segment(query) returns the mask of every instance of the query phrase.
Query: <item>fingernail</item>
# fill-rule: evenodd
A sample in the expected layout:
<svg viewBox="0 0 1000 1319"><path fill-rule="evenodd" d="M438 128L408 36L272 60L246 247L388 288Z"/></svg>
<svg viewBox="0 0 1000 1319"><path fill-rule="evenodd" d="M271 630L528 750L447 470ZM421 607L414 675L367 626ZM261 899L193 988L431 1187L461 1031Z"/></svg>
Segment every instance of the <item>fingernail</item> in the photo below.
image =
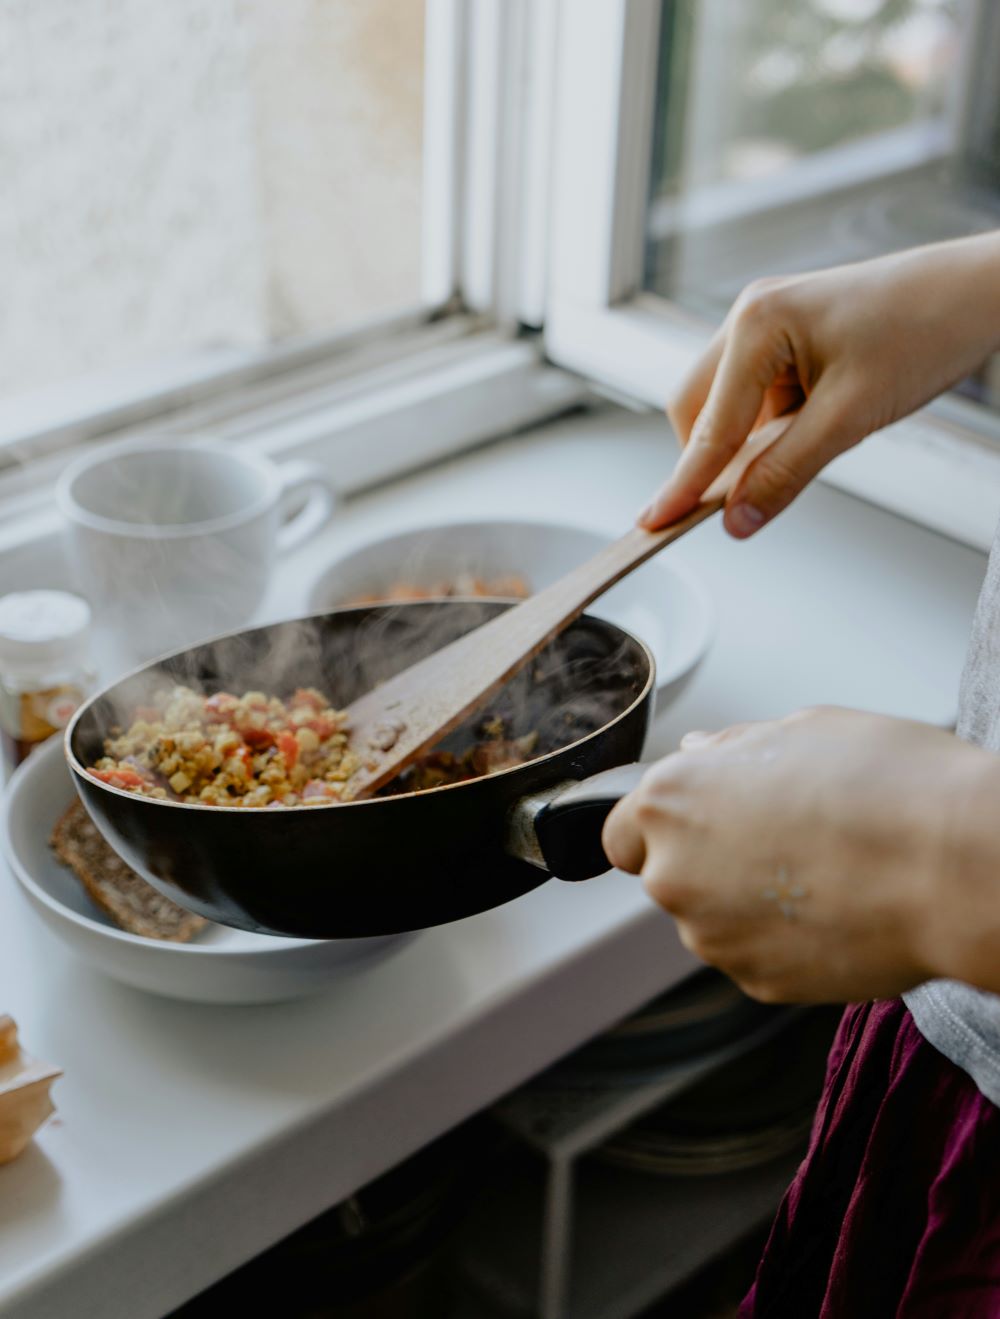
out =
<svg viewBox="0 0 1000 1319"><path fill-rule="evenodd" d="M653 511L654 507L654 503L649 503L638 513L636 520L637 524L642 525L646 523Z"/></svg>
<svg viewBox="0 0 1000 1319"><path fill-rule="evenodd" d="M761 510L750 504L740 503L730 508L727 512L726 521L727 529L734 535L738 537L746 537L751 535L759 529L766 521L766 516Z"/></svg>
<svg viewBox="0 0 1000 1319"><path fill-rule="evenodd" d="M680 742L680 747L682 750L694 748L708 741L712 738L713 734L702 730L692 730L683 736Z"/></svg>

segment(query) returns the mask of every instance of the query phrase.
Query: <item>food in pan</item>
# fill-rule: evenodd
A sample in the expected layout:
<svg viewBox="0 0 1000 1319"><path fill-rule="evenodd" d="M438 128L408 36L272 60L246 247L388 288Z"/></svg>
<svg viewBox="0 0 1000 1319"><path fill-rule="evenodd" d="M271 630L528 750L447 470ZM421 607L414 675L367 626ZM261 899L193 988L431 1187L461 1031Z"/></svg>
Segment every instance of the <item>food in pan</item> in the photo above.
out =
<svg viewBox="0 0 1000 1319"><path fill-rule="evenodd" d="M461 755L441 748L425 754L404 771L385 789L385 793L419 791L480 777L526 763L535 753L539 739L537 731L515 738L508 737L505 721L498 716L490 716L479 726L478 733L481 739Z"/></svg>
<svg viewBox="0 0 1000 1319"><path fill-rule="evenodd" d="M148 938L176 942L187 942L207 925L205 918L185 910L157 891L126 864L103 838L78 799L57 821L50 841L57 858L75 873L92 901L126 932Z"/></svg>
<svg viewBox="0 0 1000 1319"><path fill-rule="evenodd" d="M524 599L531 595L531 587L525 578L519 574L511 573L485 578L464 572L451 579L438 581L425 586L419 586L405 580L396 581L383 590L363 593L347 602L354 605L415 601L445 597L508 598Z"/></svg>
<svg viewBox="0 0 1000 1319"><path fill-rule="evenodd" d="M313 688L300 688L286 701L254 691L238 697L222 691L206 697L182 685L157 693L152 704L138 708L129 727L104 740L106 754L87 772L101 782L145 796L197 804L260 808L308 806L350 799L350 778L362 761L351 748L345 712L333 708L325 697ZM388 787L387 792L416 791L464 781L524 763L536 752L537 732L511 738L504 719L492 714L479 727L475 744L461 753L439 748L421 758Z"/></svg>
<svg viewBox="0 0 1000 1319"><path fill-rule="evenodd" d="M253 690L238 697L224 691L205 697L184 685L156 693L151 704L137 708L129 728L105 740L105 754L88 773L109 785L150 797L210 805L257 807L307 805L340 800L350 777L361 761L349 748L344 713L331 707L326 698L313 688L300 688L286 701Z"/></svg>

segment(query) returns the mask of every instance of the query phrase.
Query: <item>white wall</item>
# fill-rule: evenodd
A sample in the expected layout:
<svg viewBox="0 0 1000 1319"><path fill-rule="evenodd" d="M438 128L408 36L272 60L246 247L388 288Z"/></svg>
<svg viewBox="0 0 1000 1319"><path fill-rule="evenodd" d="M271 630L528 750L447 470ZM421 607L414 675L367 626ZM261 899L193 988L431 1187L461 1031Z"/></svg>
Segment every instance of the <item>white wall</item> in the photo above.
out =
<svg viewBox="0 0 1000 1319"><path fill-rule="evenodd" d="M0 0L0 394L79 374L176 355L207 345L260 343L277 334L324 328L416 298L418 287L422 0Z"/></svg>
<svg viewBox="0 0 1000 1319"><path fill-rule="evenodd" d="M419 294L420 186L423 55L423 0L243 0L253 31L252 80L269 272L269 319L275 332L315 329L416 300Z"/></svg>

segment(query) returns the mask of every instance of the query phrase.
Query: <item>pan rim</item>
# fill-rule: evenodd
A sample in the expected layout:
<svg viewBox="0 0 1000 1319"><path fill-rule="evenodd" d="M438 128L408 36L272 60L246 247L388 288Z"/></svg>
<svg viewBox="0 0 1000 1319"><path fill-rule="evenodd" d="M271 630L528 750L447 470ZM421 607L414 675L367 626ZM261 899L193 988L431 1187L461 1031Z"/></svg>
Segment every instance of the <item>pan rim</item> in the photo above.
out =
<svg viewBox="0 0 1000 1319"><path fill-rule="evenodd" d="M73 750L72 742L77 726L92 707L116 687L170 659L196 649L251 632L288 623L306 622L378 606L361 604L341 606L211 637L193 646L167 653L122 675L89 698L74 714L62 735L65 760L74 776L99 790L154 807L218 813L227 816L245 816L284 819L291 813L314 815L318 813L429 798L487 781L494 782L533 766L539 766L606 733L627 717L655 690L656 674L655 658L646 642L618 624L585 612L573 623L584 619L605 629L611 629L636 645L647 660L646 679L641 689L629 704L613 718L588 734L531 760L472 779L390 796L324 803L314 806L270 810L266 807L242 808L143 796L104 782L90 775ZM428 604L515 604L519 602L508 597L478 596L439 596L413 601L391 602L391 608L406 608Z"/></svg>

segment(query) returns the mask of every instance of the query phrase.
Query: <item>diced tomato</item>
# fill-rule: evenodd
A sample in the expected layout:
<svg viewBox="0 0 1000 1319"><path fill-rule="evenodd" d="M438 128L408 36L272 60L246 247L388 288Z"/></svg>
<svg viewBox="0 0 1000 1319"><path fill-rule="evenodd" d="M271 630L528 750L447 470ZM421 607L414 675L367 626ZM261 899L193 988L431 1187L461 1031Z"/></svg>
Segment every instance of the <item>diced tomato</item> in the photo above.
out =
<svg viewBox="0 0 1000 1319"><path fill-rule="evenodd" d="M321 740L325 740L338 730L338 725L334 720L327 717L317 716L316 718L310 719L303 725L315 732Z"/></svg>
<svg viewBox="0 0 1000 1319"><path fill-rule="evenodd" d="M244 741L251 749L258 751L274 745L275 735L270 729L259 727L238 727L237 729Z"/></svg>
<svg viewBox="0 0 1000 1319"><path fill-rule="evenodd" d="M242 745L232 753L242 761L246 769L248 776L252 774L252 753L249 747L245 745Z"/></svg>
<svg viewBox="0 0 1000 1319"><path fill-rule="evenodd" d="M287 731L282 731L277 734L276 743L279 751L284 759L286 767L289 771L296 765L299 755L299 745L294 735Z"/></svg>
<svg viewBox="0 0 1000 1319"><path fill-rule="evenodd" d="M119 788L126 789L144 786L148 786L151 780L134 770L125 768L119 768L111 770L103 770L89 769L88 773L97 780Z"/></svg>
<svg viewBox="0 0 1000 1319"><path fill-rule="evenodd" d="M205 710L208 715L217 720L227 720L239 704L237 698L229 693L223 691L215 694L205 700Z"/></svg>
<svg viewBox="0 0 1000 1319"><path fill-rule="evenodd" d="M326 703L321 694L312 689L298 688L291 698L289 704L291 708L308 707L318 711L324 708Z"/></svg>

